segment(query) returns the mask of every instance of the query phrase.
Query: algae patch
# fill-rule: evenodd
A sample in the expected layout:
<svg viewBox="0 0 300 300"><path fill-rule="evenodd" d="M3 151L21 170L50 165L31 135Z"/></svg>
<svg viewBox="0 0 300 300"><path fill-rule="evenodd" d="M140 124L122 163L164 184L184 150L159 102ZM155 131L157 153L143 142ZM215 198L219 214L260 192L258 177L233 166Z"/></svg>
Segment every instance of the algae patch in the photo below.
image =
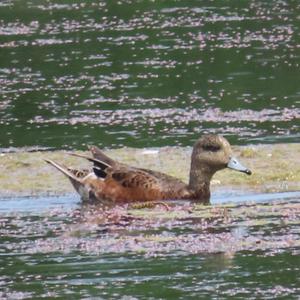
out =
<svg viewBox="0 0 300 300"><path fill-rule="evenodd" d="M263 192L291 191L300 189L300 144L277 144L273 145L261 145L242 147L233 147L235 155L240 158L241 162L254 172L250 177L240 173L229 170L220 171L214 177L212 183L212 192L222 189L238 189ZM72 157L68 155L63 151L44 151L42 152L32 152L4 153L0 154L0 162L2 167L2 171L0 175L0 194L7 197L14 196L29 196L44 195L48 194L53 195L60 195L68 193L75 193L67 178L48 165L44 161L45 158L51 159L76 168L86 168L90 166L90 163L83 159ZM139 167L154 169L188 181L190 162L191 148L169 147L155 149L143 149L125 148L113 150L107 150L106 153L115 159Z"/></svg>

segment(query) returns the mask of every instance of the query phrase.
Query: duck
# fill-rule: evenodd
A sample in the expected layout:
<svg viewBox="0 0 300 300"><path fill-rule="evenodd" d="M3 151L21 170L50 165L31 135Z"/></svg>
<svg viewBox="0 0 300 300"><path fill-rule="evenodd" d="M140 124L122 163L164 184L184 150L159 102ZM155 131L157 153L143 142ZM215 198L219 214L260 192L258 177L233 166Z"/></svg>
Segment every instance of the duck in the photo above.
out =
<svg viewBox="0 0 300 300"><path fill-rule="evenodd" d="M199 138L193 146L190 169L189 182L187 183L167 174L157 171L130 166L112 159L96 146L89 147L92 156L73 153L68 154L86 159L94 164L92 169L79 170L67 167L50 159L44 160L68 177L76 191L79 193L83 202L108 204L120 204L127 203L163 201L172 200L190 200L198 203L209 204L211 194L210 189L210 183L213 176L216 172L227 168L247 174L251 176L252 171L244 166L233 156L231 146L227 139L220 135L207 134Z"/></svg>

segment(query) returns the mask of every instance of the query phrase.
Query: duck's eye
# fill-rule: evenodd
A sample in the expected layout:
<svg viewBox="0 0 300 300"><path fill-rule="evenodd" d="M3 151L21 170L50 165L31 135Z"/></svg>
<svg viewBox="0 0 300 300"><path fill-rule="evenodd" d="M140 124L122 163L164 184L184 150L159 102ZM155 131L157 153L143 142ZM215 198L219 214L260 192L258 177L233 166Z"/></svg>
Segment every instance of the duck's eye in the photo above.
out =
<svg viewBox="0 0 300 300"><path fill-rule="evenodd" d="M203 149L206 151L210 151L214 152L219 151L221 147L217 145L211 145L207 144L209 145L203 145Z"/></svg>

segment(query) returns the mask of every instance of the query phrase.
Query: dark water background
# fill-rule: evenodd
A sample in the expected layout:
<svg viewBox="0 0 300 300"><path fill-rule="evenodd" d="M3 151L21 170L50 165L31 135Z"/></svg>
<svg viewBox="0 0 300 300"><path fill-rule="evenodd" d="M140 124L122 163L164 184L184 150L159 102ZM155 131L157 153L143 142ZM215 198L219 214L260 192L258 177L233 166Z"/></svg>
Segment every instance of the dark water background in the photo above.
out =
<svg viewBox="0 0 300 300"><path fill-rule="evenodd" d="M300 5L298 0L262 1L253 0L241 1L228 0L220 1L184 1L166 0L158 1L134 0L107 1L1 0L0 8L0 148L19 147L85 148L86 144L98 144L104 147L142 147L172 145L191 145L198 136L205 132L223 133L235 144L286 142L299 142L299 112L300 87L299 83L300 23Z"/></svg>

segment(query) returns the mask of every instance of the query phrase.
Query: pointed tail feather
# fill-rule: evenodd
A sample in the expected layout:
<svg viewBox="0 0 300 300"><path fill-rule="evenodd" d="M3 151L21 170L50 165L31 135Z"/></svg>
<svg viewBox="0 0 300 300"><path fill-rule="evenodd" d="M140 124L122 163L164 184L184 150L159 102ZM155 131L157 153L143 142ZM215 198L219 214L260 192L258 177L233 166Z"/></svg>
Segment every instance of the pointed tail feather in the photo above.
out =
<svg viewBox="0 0 300 300"><path fill-rule="evenodd" d="M99 160L111 166L115 166L116 165L116 161L115 161L109 157L101 150L97 147L93 145L91 146L89 146L89 150L90 150L94 158Z"/></svg>
<svg viewBox="0 0 300 300"><path fill-rule="evenodd" d="M111 167L112 166L103 161L86 155L73 153L67 153L67 154L78 157L84 158L90 161L91 162L93 162L95 166L103 170L104 170L109 167Z"/></svg>
<svg viewBox="0 0 300 300"><path fill-rule="evenodd" d="M67 176L78 193L81 195L84 188L84 184L83 184L81 179L77 177L64 166L57 163L51 160L47 159L45 159L46 162L53 166Z"/></svg>

